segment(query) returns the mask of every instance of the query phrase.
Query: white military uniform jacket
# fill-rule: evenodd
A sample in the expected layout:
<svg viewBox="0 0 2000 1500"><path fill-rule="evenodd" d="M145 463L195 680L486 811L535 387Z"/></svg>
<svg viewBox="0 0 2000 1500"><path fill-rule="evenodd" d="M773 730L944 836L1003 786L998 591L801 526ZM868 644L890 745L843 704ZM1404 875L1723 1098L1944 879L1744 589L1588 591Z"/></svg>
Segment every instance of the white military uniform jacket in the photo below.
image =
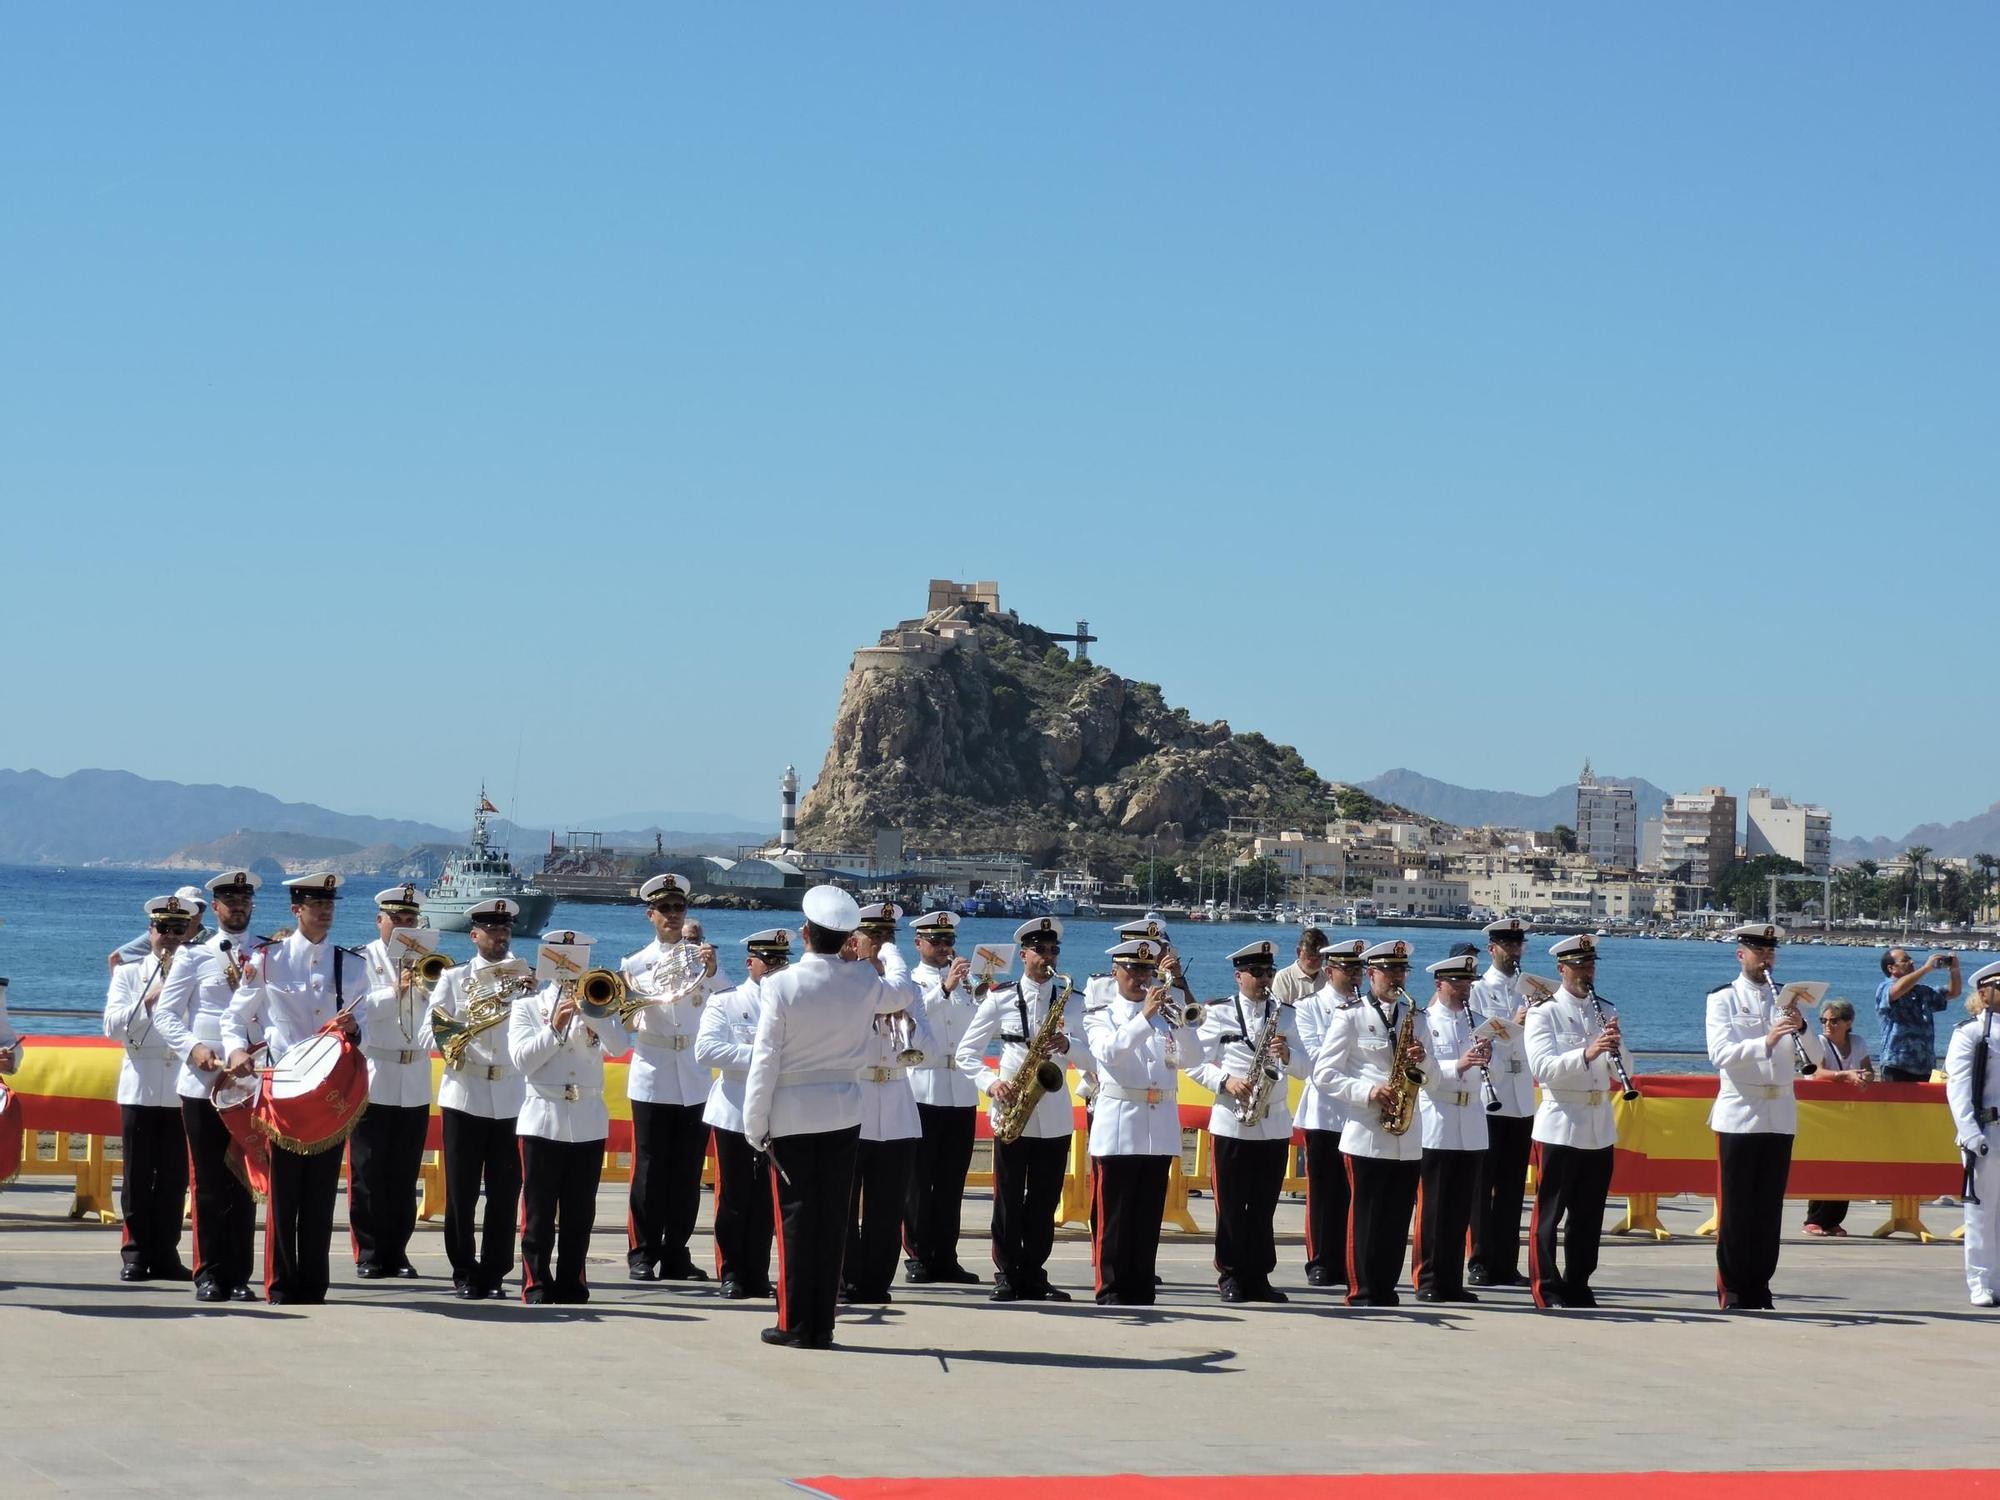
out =
<svg viewBox="0 0 2000 1500"><path fill-rule="evenodd" d="M627 1098L633 1102L697 1106L707 1099L712 1079L709 1069L695 1061L695 1046L703 1010L711 994L727 986L719 975L696 980L666 1004L648 1005L635 1013L630 1031L632 1054L627 1076ZM652 981L652 970L671 946L656 940L624 959L619 967L627 983L638 995L650 997L660 993Z"/></svg>
<svg viewBox="0 0 2000 1500"><path fill-rule="evenodd" d="M209 1099L220 1069L199 1073L187 1061L196 1044L205 1044L222 1064L228 1060L223 1038L223 1020L235 996L228 978L228 965L219 944L231 942L230 960L241 966L252 936L246 932L220 932L199 947L183 946L176 958L153 1014L154 1026L182 1063L176 1087L181 1098Z"/></svg>
<svg viewBox="0 0 2000 1500"><path fill-rule="evenodd" d="M1182 1139L1178 1106L1178 1060L1201 1057L1200 1033L1185 1026L1169 1028L1164 1019L1147 1020L1142 1003L1115 996L1107 1003L1086 1009L1086 1030L1090 1054L1100 1077L1090 1125L1089 1146L1091 1156L1180 1156Z"/></svg>
<svg viewBox="0 0 2000 1500"><path fill-rule="evenodd" d="M1207 1127L1213 1137L1265 1141L1289 1141L1293 1124L1285 1075L1272 1083L1267 1113L1257 1122L1246 1123L1238 1119L1234 1102L1223 1091L1228 1076L1249 1077L1258 1065L1254 1048L1274 1020L1289 1047L1289 1062L1279 1065L1281 1074L1304 1079L1308 1064L1298 1033L1294 1007L1281 1004L1273 996L1261 1002L1245 999L1240 992L1208 1004L1199 1034L1203 1058L1187 1070L1192 1081L1216 1095Z"/></svg>
<svg viewBox="0 0 2000 1500"><path fill-rule="evenodd" d="M1423 1012L1427 1048L1435 1066L1418 1098L1418 1120L1423 1149L1483 1151L1489 1143L1479 1069L1461 1070L1459 1060L1470 1046L1479 1020L1468 1008L1455 1011L1436 998Z"/></svg>
<svg viewBox="0 0 2000 1500"><path fill-rule="evenodd" d="M741 1134L743 1130L743 1099L761 1008L761 990L757 980L748 979L708 999L702 1009L694 1055L699 1066L716 1071L705 1105L703 1121L713 1128Z"/></svg>
<svg viewBox="0 0 2000 1500"><path fill-rule="evenodd" d="M402 1107L429 1106L432 1092L432 1040L428 1007L414 985L398 994L399 968L379 937L364 948L369 981L365 1005L370 1043L365 1050L369 1069L369 1104Z"/></svg>
<svg viewBox="0 0 2000 1500"><path fill-rule="evenodd" d="M1952 1117L1955 1140L1960 1149L1978 1152L1982 1140L1987 1144L1987 1161L2000 1160L2000 1118L1981 1125L1978 1113L2000 1109L2000 1024L1987 1031L1988 1012L1957 1025L1949 1038L1945 1060L1946 1096ZM1989 1044L1983 1097L1975 1100L1972 1095L1974 1058L1984 1035ZM1981 1173L1983 1182L1992 1180L1990 1174Z"/></svg>
<svg viewBox="0 0 2000 1500"><path fill-rule="evenodd" d="M221 1023L226 1050L248 1049L261 1024L270 1062L279 1062L289 1051L312 1038L342 1010L352 1008L359 1034L357 1044L365 1051L370 1033L364 1005L369 983L366 959L335 944L329 939L315 944L297 931L261 950L249 966Z"/></svg>
<svg viewBox="0 0 2000 1500"><path fill-rule="evenodd" d="M910 996L901 986L888 983L873 965L810 952L761 983L762 1005L744 1097L744 1134L752 1146L763 1150L773 1137L830 1132L860 1125L862 1108L858 1070L865 1065L873 1039L873 1016L906 1008Z"/></svg>
<svg viewBox="0 0 2000 1500"><path fill-rule="evenodd" d="M1298 1050L1309 1064L1319 1055L1331 1017L1337 1010L1361 1003L1358 995L1344 995L1329 983L1296 1002L1294 1008ZM1337 1132L1343 1128L1349 1116L1349 1106L1339 1095L1323 1088L1308 1075L1295 1124L1302 1130Z"/></svg>
<svg viewBox="0 0 2000 1500"><path fill-rule="evenodd" d="M521 1113L525 1095L524 1083L510 1056L508 1041L509 1020L468 1040L459 1069L445 1068L438 1089L438 1107L486 1119L514 1119ZM477 976L507 960L489 961L475 954L468 962L447 969L433 991L432 1006L454 1020L463 1018L466 1010L465 988L469 978Z"/></svg>
<svg viewBox="0 0 2000 1500"><path fill-rule="evenodd" d="M516 996L506 1031L507 1052L526 1084L526 1094L517 1124L517 1134L566 1143L601 1142L608 1138L609 1116L604 1096L604 1059L624 1051L629 1045L625 1029L613 1018L591 1021L574 1015L560 1033L550 1025L562 987L548 983L537 992Z"/></svg>
<svg viewBox="0 0 2000 1500"><path fill-rule="evenodd" d="M1027 1058L1027 1041L1034 1037L1046 1017L1049 1004L1061 990L1056 979L1038 982L1023 978L992 987L985 996L958 1046L957 1059L960 1069L971 1075L981 1091L989 1093L994 1082L1014 1079ZM1064 1086L1042 1096L1021 1135L1025 1139L1069 1138L1075 1131L1074 1103L1067 1083L1067 1068L1083 1064L1086 1050L1080 1033L1083 996L1072 994L1065 1004L1062 1032L1072 1048L1068 1054L1059 1054L1054 1060L1066 1070ZM989 1044L998 1037L1002 1044L997 1068L988 1063L984 1055ZM989 1119L997 1114L998 1105L989 1108Z"/></svg>
<svg viewBox="0 0 2000 1500"><path fill-rule="evenodd" d="M158 959L149 954L144 960L123 964L112 972L104 1016L104 1035L125 1044L115 1096L119 1104L152 1107L178 1107L179 1060L154 1023L155 1011L146 1010L143 1000L156 983L165 988ZM0 1016L0 1045L4 1045L6 1024ZM176 955L169 967L177 967L182 960Z"/></svg>
<svg viewBox="0 0 2000 1500"><path fill-rule="evenodd" d="M1707 1053L1720 1074L1717 1098L1708 1118L1711 1129L1720 1133L1796 1133L1797 1117L1794 1078L1797 1054L1789 1038L1780 1038L1775 1046L1767 1046L1766 1037L1777 1016L1778 986L1768 981L1754 983L1739 973L1734 981L1709 993L1706 1004ZM1798 1036L1815 1065L1825 1061L1821 1038L1809 1027Z"/></svg>
<svg viewBox="0 0 2000 1500"><path fill-rule="evenodd" d="M897 1058L902 1046L888 1017L878 1015L872 1024L871 1044L866 1061L858 1073L863 1103L861 1140L874 1142L920 1138L923 1133L908 1070ZM903 992L911 1024L912 1045L930 1058L938 1044L927 1023L922 988L911 979L907 964L892 942L881 946L877 954L883 960L885 981Z"/></svg>
<svg viewBox="0 0 2000 1500"><path fill-rule="evenodd" d="M1341 1135L1341 1150L1347 1154L1387 1160L1414 1161L1422 1157L1422 1136L1417 1124L1400 1137L1381 1130L1381 1111L1368 1097L1372 1089L1390 1082L1396 1036L1410 1002L1401 999L1391 1008L1365 997L1358 1004L1333 1012L1312 1071L1313 1083L1343 1099L1350 1113ZM1436 1076L1436 1059L1427 1050L1422 1067L1426 1084Z"/></svg>
<svg viewBox="0 0 2000 1500"><path fill-rule="evenodd" d="M1531 1135L1536 1141L1588 1150L1602 1150L1616 1145L1615 1102L1621 1089L1611 1057L1607 1054L1585 1062L1584 1051L1604 1028L1588 998L1575 996L1566 987L1559 987L1553 998L1530 1009L1526 1030L1526 1045L1535 1075L1541 1082L1542 1096ZM1618 1053L1630 1071L1630 1053L1621 1045ZM1607 1003L1603 1006L1607 1017L1616 1017L1616 1008Z"/></svg>
<svg viewBox="0 0 2000 1500"><path fill-rule="evenodd" d="M1519 973L1507 976L1492 965L1473 986L1467 1004L1478 1020L1499 1019L1507 1028L1507 1037L1492 1039L1491 1081L1502 1105L1497 1114L1511 1118L1527 1118L1536 1112L1535 1077L1528 1061L1524 1030L1525 1021L1517 1023L1514 1016L1529 999Z"/></svg>
<svg viewBox="0 0 2000 1500"><path fill-rule="evenodd" d="M927 963L919 963L909 975L924 993L923 1008L936 1049L926 1048L926 1060L911 1070L910 1079L915 1101L928 1106L977 1107L978 1091L971 1079L958 1067L957 1050L978 1009L969 978L946 996L943 990L944 972Z"/></svg>

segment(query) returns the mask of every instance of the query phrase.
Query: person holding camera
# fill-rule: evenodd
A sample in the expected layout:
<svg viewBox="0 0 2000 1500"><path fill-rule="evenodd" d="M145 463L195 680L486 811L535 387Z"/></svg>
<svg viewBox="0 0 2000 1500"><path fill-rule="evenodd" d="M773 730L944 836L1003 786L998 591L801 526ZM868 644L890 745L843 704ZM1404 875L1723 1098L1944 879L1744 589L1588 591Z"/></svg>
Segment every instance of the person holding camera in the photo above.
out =
<svg viewBox="0 0 2000 1500"><path fill-rule="evenodd" d="M1939 953L1918 966L1905 948L1891 948L1880 961L1884 978L1876 992L1876 1008L1883 1021L1882 1052L1882 1080L1903 1083L1930 1081L1935 1064L1935 1016L1962 993L1963 986L1956 954ZM1925 976L1949 970L1948 987L1943 991L1922 982Z"/></svg>

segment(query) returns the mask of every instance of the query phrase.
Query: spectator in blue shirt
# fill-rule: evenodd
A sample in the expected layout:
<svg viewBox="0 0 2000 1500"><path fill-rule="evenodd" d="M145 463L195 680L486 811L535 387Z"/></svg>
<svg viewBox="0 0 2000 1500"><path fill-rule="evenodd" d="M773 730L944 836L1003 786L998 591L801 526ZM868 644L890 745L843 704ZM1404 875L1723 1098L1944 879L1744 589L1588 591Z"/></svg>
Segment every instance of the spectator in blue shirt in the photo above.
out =
<svg viewBox="0 0 2000 1500"><path fill-rule="evenodd" d="M1890 1082L1924 1082L1930 1079L1935 1063L1935 1015L1962 993L1962 980L1955 954L1935 954L1919 967L1904 948L1891 948L1880 962L1885 977L1876 991L1876 1008L1883 1022L1881 1058L1883 1080ZM1925 975L1943 970L1949 966L1949 984L1944 993L1921 982Z"/></svg>

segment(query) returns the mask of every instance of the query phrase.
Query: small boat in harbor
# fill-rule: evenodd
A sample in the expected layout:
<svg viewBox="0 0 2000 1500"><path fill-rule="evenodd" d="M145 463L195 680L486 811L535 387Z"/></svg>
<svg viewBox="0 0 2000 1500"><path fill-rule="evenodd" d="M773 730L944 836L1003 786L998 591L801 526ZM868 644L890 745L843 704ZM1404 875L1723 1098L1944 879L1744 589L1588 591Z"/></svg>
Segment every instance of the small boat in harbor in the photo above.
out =
<svg viewBox="0 0 2000 1500"><path fill-rule="evenodd" d="M515 870L507 851L491 844L486 819L498 810L487 798L482 786L475 810L471 843L468 849L448 859L437 881L425 891L421 903L422 925L441 932L467 932L470 927L469 911L474 905L503 896L519 906L514 929L523 934L539 934L547 925L557 899L553 893L531 884Z"/></svg>

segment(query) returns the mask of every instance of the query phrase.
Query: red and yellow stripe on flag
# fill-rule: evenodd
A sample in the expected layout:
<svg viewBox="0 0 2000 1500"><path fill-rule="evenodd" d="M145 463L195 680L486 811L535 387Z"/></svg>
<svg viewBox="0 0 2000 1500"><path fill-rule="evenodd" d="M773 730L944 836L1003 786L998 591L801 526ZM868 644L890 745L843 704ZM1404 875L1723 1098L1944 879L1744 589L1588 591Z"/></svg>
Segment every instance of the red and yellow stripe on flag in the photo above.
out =
<svg viewBox="0 0 2000 1500"><path fill-rule="evenodd" d="M1239 1500L1433 1500L1442 1484L1460 1485L1483 1500L1598 1500L1613 1494L1620 1500L1823 1500L1836 1495L1921 1495L1926 1500L2000 1496L2000 1470L1886 1470L1860 1471L1655 1472L1576 1474L1411 1474L1365 1475L1152 1476L1135 1475L1035 1476L1020 1480L814 1477L791 1481L798 1489L832 1500L986 1500L998 1484L1026 1482L1038 1500L1207 1500L1219 1491Z"/></svg>

